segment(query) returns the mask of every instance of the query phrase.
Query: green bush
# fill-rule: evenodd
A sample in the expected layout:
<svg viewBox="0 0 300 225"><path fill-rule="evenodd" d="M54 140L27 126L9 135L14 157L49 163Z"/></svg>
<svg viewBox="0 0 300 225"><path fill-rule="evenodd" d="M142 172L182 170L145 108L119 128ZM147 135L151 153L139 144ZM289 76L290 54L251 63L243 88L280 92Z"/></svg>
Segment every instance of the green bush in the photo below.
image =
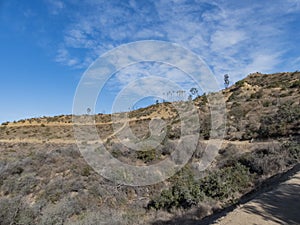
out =
<svg viewBox="0 0 300 225"><path fill-rule="evenodd" d="M201 190L199 185L194 179L193 175L191 171L188 167L185 167L177 174L171 179L172 185L169 189L163 190L160 195L155 197L148 205L148 207L158 209L165 209L169 210L172 208L188 208L199 203L200 201L204 199L205 195Z"/></svg>
<svg viewBox="0 0 300 225"><path fill-rule="evenodd" d="M228 167L223 168L217 171L212 172L210 175L204 178L200 182L200 188L205 194L207 196L217 200L232 199L236 194L244 191L251 184L252 178L248 168L243 165L237 162L235 165Z"/></svg>
<svg viewBox="0 0 300 225"><path fill-rule="evenodd" d="M268 101L264 101L263 103L263 107L269 107L271 103Z"/></svg>
<svg viewBox="0 0 300 225"><path fill-rule="evenodd" d="M293 128L300 119L300 110L299 105L294 105L293 102L287 102L282 105L280 105L276 113L268 115L262 116L260 120L261 125L258 131L259 137L262 138L285 136L292 134L293 130L291 127Z"/></svg>
<svg viewBox="0 0 300 225"><path fill-rule="evenodd" d="M165 209L169 210L172 208L189 208L194 205L198 204L206 198L210 198L218 200L232 200L236 198L234 197L248 188L252 181L253 176L250 173L247 167L239 163L235 163L233 166L225 167L219 170L211 172L209 175L199 180L195 180L191 170L187 167L186 167L171 179L173 185L168 189L162 191L160 195L151 200L148 206L157 209Z"/></svg>
<svg viewBox="0 0 300 225"><path fill-rule="evenodd" d="M151 150L137 151L136 154L137 154L137 158L141 160L146 163L150 162L156 159L157 158L156 151L155 149L149 149Z"/></svg>
<svg viewBox="0 0 300 225"><path fill-rule="evenodd" d="M91 167L87 165L88 166L83 167L82 172L81 170L81 175L84 176L89 176L91 173Z"/></svg>
<svg viewBox="0 0 300 225"><path fill-rule="evenodd" d="M283 144L281 149L287 152L288 157L284 158L286 159L288 164L295 164L300 162L300 144L296 142L288 142Z"/></svg>
<svg viewBox="0 0 300 225"><path fill-rule="evenodd" d="M239 80L241 81L238 81L234 84L238 87L244 86L242 85L246 82L243 80Z"/></svg>
<svg viewBox="0 0 300 225"><path fill-rule="evenodd" d="M281 83L279 82L273 82L269 84L268 84L267 88L277 88L281 86Z"/></svg>

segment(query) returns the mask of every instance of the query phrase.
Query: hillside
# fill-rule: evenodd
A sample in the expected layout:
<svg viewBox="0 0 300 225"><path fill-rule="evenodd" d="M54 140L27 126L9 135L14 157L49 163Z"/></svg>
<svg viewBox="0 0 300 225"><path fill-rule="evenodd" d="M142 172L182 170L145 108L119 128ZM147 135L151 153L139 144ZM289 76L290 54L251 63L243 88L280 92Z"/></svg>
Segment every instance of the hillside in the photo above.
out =
<svg viewBox="0 0 300 225"><path fill-rule="evenodd" d="M116 184L102 177L89 166L80 153L74 137L72 115L36 118L3 123L0 127L0 225L19 224L97 224L101 223L106 224L175 224L179 219L198 221L208 216L236 203L246 194L260 189L266 180L278 174L283 174L300 162L300 72L288 73L264 74L257 73L252 74L225 90L220 91L226 101L226 131L221 149L219 149L217 157L205 171L199 170L199 165L205 154L204 150L210 138L210 111L209 96L215 93L208 93L193 100L199 117L200 125L196 130L200 135L197 148L186 166L180 171L166 181L146 186L129 186ZM184 101L175 103L161 103L130 112L127 119L113 120L110 114L85 115L92 118L95 123L86 125L86 129L95 125L101 140L99 140L114 157L127 164L143 166L151 165L170 157L181 136L181 120L176 109L176 104L185 105ZM166 137L160 147L146 151L133 151L118 140L117 136L122 130L126 121L137 138L145 139L151 135L149 124L151 119L161 117L166 123ZM122 118L124 114L116 114L113 118Z"/></svg>

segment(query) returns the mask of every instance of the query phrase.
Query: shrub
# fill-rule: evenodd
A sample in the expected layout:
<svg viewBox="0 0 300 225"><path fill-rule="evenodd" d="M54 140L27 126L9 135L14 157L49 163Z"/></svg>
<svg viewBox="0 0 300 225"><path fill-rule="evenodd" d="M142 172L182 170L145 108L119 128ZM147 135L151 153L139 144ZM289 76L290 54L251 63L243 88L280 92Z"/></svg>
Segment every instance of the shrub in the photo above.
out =
<svg viewBox="0 0 300 225"><path fill-rule="evenodd" d="M238 87L244 86L242 85L246 82L243 80L239 80L241 81L238 81L234 84Z"/></svg>
<svg viewBox="0 0 300 225"><path fill-rule="evenodd" d="M149 149L151 150L138 151L136 152L137 156L137 158L141 160L146 163L150 162L156 159L157 158L156 154L156 150L154 149Z"/></svg>
<svg viewBox="0 0 300 225"><path fill-rule="evenodd" d="M300 88L300 80L296 80L298 81L295 81L288 87L293 88Z"/></svg>
<svg viewBox="0 0 300 225"><path fill-rule="evenodd" d="M269 107L270 106L270 102L268 101L264 101L263 103L263 107Z"/></svg>
<svg viewBox="0 0 300 225"><path fill-rule="evenodd" d="M133 224L132 221L128 221L120 212L107 209L96 209L92 210L87 210L80 214L76 221L69 219L63 224L68 225L86 225L113 224L122 224L127 225ZM135 217L135 221L136 223L136 219Z"/></svg>
<svg viewBox="0 0 300 225"><path fill-rule="evenodd" d="M37 215L37 212L29 206L23 201L22 200L20 196L17 196L13 198L1 198L0 201L0 224L3 225L20 224L25 225L29 225L36 224L34 220Z"/></svg>
<svg viewBox="0 0 300 225"><path fill-rule="evenodd" d="M69 190L65 189L68 188L70 188L65 185L64 186L64 181L62 177L57 177L53 179L44 187L44 192L41 193L39 197L41 199L45 199L49 202L54 203L58 202Z"/></svg>
<svg viewBox="0 0 300 225"><path fill-rule="evenodd" d="M81 175L84 176L89 176L91 173L91 167L87 165L88 166L83 167L82 172L81 170Z"/></svg>
<svg viewBox="0 0 300 225"><path fill-rule="evenodd" d="M172 127L168 125L167 128L167 137L172 140L177 139L179 139L181 135L181 131L180 127Z"/></svg>
<svg viewBox="0 0 300 225"><path fill-rule="evenodd" d="M199 185L194 179L193 175L191 171L188 167L185 167L177 174L171 179L173 186L168 189L162 191L160 195L152 199L152 200L148 205L148 207L158 209L165 209L169 210L173 208L177 208L181 207L184 208L188 208L193 205L197 205L200 201L204 199L204 194L199 187Z"/></svg>
<svg viewBox="0 0 300 225"><path fill-rule="evenodd" d="M281 136L286 136L290 134L293 134L293 129L292 129L295 123L300 120L300 110L299 105L294 105L293 102L287 102L282 105L280 105L276 114L266 115L261 117L260 122L261 123L260 127L258 131L259 137L263 138Z"/></svg>
<svg viewBox="0 0 300 225"><path fill-rule="evenodd" d="M222 168L221 170L212 172L210 175L204 178L200 182L200 188L204 192L206 196L219 200L227 199L230 198L230 199L234 198L237 193L243 192L251 184L252 178L250 174L249 169L240 163L236 163L235 165L228 167Z"/></svg>
<svg viewBox="0 0 300 225"><path fill-rule="evenodd" d="M278 82L273 82L269 84L268 84L267 88L277 88L281 86L282 85Z"/></svg>
<svg viewBox="0 0 300 225"><path fill-rule="evenodd" d="M243 106L236 102L235 101L232 105L229 116L234 116L235 120L240 120L240 119L245 117L248 112L248 110L246 110Z"/></svg>
<svg viewBox="0 0 300 225"><path fill-rule="evenodd" d="M283 151L287 151L288 158L284 158L287 160L288 164L295 164L300 162L300 144L296 142L290 142L284 143L281 148Z"/></svg>
<svg viewBox="0 0 300 225"><path fill-rule="evenodd" d="M250 95L250 99L260 99L263 95L263 94L262 90L259 91L254 93Z"/></svg>
<svg viewBox="0 0 300 225"><path fill-rule="evenodd" d="M202 137L207 140L208 139L210 138L211 124L211 116L210 113L207 117L206 115L204 119L200 121L200 137Z"/></svg>
<svg viewBox="0 0 300 225"><path fill-rule="evenodd" d="M172 185L169 189L163 190L159 196L152 199L148 206L157 209L165 209L169 210L172 208L189 208L194 205L198 204L206 198L210 198L218 200L234 200L238 194L243 192L252 184L253 177L250 173L248 168L237 162L234 165L212 172L207 176L199 180L195 180L191 170L187 167L183 168L172 180Z"/></svg>
<svg viewBox="0 0 300 225"><path fill-rule="evenodd" d="M55 204L48 204L46 208L43 209L39 224L44 225L63 225L66 220L71 216L75 214L80 214L78 213L82 210L81 209L79 205L76 201L77 200L67 197L65 197Z"/></svg>
<svg viewBox="0 0 300 225"><path fill-rule="evenodd" d="M272 147L263 149L259 149L253 152L245 154L239 157L238 162L247 167L251 173L254 173L258 175L272 175L277 173L290 166L300 162L300 147L298 143L292 142L288 142L279 147Z"/></svg>
<svg viewBox="0 0 300 225"><path fill-rule="evenodd" d="M208 99L206 93L202 93L204 94L198 98L200 98L199 105L198 104L199 107L204 106L208 103Z"/></svg>

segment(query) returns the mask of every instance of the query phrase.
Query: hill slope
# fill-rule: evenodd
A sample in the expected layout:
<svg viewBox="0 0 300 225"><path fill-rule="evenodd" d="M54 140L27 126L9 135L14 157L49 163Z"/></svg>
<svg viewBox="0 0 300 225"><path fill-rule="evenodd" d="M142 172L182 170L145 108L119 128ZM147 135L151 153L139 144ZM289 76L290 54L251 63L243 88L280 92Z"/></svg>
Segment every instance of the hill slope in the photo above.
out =
<svg viewBox="0 0 300 225"><path fill-rule="evenodd" d="M300 162L299 138L300 134L300 73L295 73L261 74L252 74L222 92L226 101L227 119L225 140L216 158L206 171L200 171L199 166L210 135L210 106L208 100L213 93L197 97L193 102L198 110L200 126L197 130L200 135L198 146L188 164L178 173L164 182L142 187L134 187L115 184L99 175L88 165L79 152L73 133L72 115L37 118L6 123L0 126L0 224L98 224L102 222L108 224L152 224L171 223L180 217L196 221L236 202L245 194L260 187L264 180L276 174L284 172ZM166 139L161 147L145 151L134 151L120 143L116 136L123 128L124 120L117 121L119 130L114 129L111 115L95 115L94 120L102 143L113 156L123 162L134 165L147 165L154 164L170 156L181 135L180 120L174 104L185 104L184 103L162 103L130 112L127 121L136 136L143 139L150 136L149 123L153 117L162 117L167 124Z"/></svg>

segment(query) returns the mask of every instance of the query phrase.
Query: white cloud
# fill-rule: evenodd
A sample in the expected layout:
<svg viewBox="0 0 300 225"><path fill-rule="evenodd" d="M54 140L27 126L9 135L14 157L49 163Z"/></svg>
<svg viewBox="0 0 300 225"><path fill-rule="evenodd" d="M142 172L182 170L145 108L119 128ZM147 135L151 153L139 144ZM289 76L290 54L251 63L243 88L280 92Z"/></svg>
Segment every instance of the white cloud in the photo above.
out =
<svg viewBox="0 0 300 225"><path fill-rule="evenodd" d="M193 51L203 58L212 70L220 77L225 73L229 73L234 80L244 77L248 71L270 72L283 69L279 65L293 66L288 62L284 62L284 55L293 48L288 41L289 25L296 17L288 15L300 11L300 2L296 0L281 1L277 0L271 2L259 1L223 1L219 0L211 1L189 1L185 0L171 1L162 0L145 2L130 0L128 4L124 2L120 4L109 1L89 1L83 4L87 12L79 16L75 14L74 22L64 29L64 45L66 49L79 49L84 50L85 54L80 56L58 52L57 61L73 66L84 65L104 52L124 43L145 39L152 39L165 40L177 43ZM81 58L76 64L76 58ZM164 54L163 50L160 54Z"/></svg>
<svg viewBox="0 0 300 225"><path fill-rule="evenodd" d="M76 66L78 64L78 60L75 58L71 57L67 49L63 48L59 48L61 49L58 49L56 58L55 59L56 62L62 63L68 66Z"/></svg>
<svg viewBox="0 0 300 225"><path fill-rule="evenodd" d="M272 69L276 68L276 66L279 62L280 61L279 58L280 54L279 53L275 54L259 53L252 55L252 62L247 65L243 71L246 75L247 74L255 72L261 72L265 73L272 72Z"/></svg>
<svg viewBox="0 0 300 225"><path fill-rule="evenodd" d="M234 47L234 46L247 38L243 31L233 30L217 30L212 36L211 43L212 41L211 48L212 50L217 52L219 51L223 51L227 48L230 47Z"/></svg>

